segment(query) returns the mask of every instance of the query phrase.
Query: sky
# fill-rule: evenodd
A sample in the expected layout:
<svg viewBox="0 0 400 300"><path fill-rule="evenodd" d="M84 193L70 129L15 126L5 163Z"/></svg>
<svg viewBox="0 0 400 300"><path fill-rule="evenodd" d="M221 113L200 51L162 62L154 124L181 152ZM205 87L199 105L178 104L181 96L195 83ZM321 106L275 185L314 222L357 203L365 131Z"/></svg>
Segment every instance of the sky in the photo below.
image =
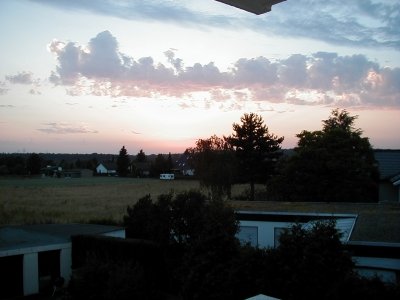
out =
<svg viewBox="0 0 400 300"><path fill-rule="evenodd" d="M141 148L146 154L179 153L195 145L195 141L215 135L222 137L233 133L232 123L240 123L241 116L251 112L261 115L269 132L285 138L281 148L291 148L297 145L297 134L304 130L319 130L334 108L345 109L352 115L358 116L355 125L376 149L400 149L400 3L396 0L288 0L273 6L270 13L256 15L213 0L0 0L0 153L118 153L123 146L134 156Z"/></svg>

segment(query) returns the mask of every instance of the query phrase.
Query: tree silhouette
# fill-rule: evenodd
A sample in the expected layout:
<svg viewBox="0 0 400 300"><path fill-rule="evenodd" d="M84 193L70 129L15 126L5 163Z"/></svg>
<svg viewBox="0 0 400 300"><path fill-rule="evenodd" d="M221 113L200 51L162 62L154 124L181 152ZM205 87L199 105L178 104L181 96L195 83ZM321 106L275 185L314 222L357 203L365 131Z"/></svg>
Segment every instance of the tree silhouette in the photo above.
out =
<svg viewBox="0 0 400 300"><path fill-rule="evenodd" d="M136 156L136 161L139 162L145 162L146 160L146 155L142 149L141 148L139 152Z"/></svg>
<svg viewBox="0 0 400 300"><path fill-rule="evenodd" d="M299 138L298 145L295 149L295 154L282 165L282 172L276 179L274 186L278 194L286 200L299 201L309 201L368 202L377 200L378 192L377 187L378 171L375 163L373 151L368 139L362 136L362 130L354 127L357 116L352 116L345 110L334 109L327 120L323 120L323 129L318 131L311 131L304 130L296 136Z"/></svg>
<svg viewBox="0 0 400 300"><path fill-rule="evenodd" d="M229 198L231 194L231 187L233 183L236 166L236 162L233 150L227 142L225 138L220 138L214 135L207 139L200 139L196 141L196 147L187 149L185 153L189 155L189 161L196 171L196 175L200 181L200 184L210 189L212 198L215 199L220 199L226 194Z"/></svg>
<svg viewBox="0 0 400 300"><path fill-rule="evenodd" d="M126 177L128 175L129 171L130 160L126 149L125 146L123 146L120 151L117 160L117 169L118 175L122 177Z"/></svg>
<svg viewBox="0 0 400 300"><path fill-rule="evenodd" d="M241 124L234 123L233 126L234 133L226 139L235 151L240 165L239 168L239 175L241 175L241 179L250 183L250 200L254 200L254 193L255 195L254 184L257 182L266 182L270 176L274 171L274 166L278 157L281 155L280 146L284 139L284 137L279 137L270 133L268 128L264 123L262 117L253 113L249 113L241 117Z"/></svg>
<svg viewBox="0 0 400 300"><path fill-rule="evenodd" d="M27 167L28 173L32 175L39 174L40 172L42 161L42 160L39 154L33 153L31 154L30 154L27 160Z"/></svg>

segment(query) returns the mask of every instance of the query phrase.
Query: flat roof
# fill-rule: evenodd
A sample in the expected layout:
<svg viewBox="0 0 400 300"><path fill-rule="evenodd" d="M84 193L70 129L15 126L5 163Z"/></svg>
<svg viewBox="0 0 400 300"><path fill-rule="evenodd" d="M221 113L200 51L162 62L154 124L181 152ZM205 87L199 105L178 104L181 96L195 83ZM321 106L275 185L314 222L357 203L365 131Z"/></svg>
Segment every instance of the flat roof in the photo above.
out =
<svg viewBox="0 0 400 300"><path fill-rule="evenodd" d="M36 224L34 225L22 225L4 226L0 227L0 252L5 251L26 248L31 248L49 245L62 244L69 243L72 236L80 234L103 234L123 230L122 227L91 224Z"/></svg>
<svg viewBox="0 0 400 300"><path fill-rule="evenodd" d="M276 215L279 219L283 216L288 217L292 215L302 218L307 218L307 216L352 215L357 215L356 222L349 241L376 242L400 243L400 203L395 202L391 203L361 203L337 202L333 203L313 202L297 202L263 201L230 201L229 203L235 211L240 212L246 211L250 214L256 212L259 214L263 214L265 218L271 218L271 215ZM291 217L295 222L297 217Z"/></svg>

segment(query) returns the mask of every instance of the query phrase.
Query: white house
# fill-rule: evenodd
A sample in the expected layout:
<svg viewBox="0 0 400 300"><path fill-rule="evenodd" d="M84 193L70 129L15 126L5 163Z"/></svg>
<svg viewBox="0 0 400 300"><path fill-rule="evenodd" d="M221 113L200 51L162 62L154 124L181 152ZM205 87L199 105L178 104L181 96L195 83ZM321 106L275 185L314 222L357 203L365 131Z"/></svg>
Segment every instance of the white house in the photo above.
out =
<svg viewBox="0 0 400 300"><path fill-rule="evenodd" d="M115 165L111 163L100 163L96 168L96 173L102 175L100 174L104 174L108 175L113 176L117 174L117 169Z"/></svg>
<svg viewBox="0 0 400 300"><path fill-rule="evenodd" d="M353 214L339 214L317 213L274 212L251 211L237 211L236 214L240 224L240 229L238 233L239 240L243 242L249 242L252 246L259 247L274 247L278 246L280 235L284 229L288 228L295 223L301 223L305 225L311 225L314 221L331 220L335 220L337 230L342 233L341 242L347 242L353 230L357 216Z"/></svg>
<svg viewBox="0 0 400 300"><path fill-rule="evenodd" d="M88 224L41 224L37 225L8 226L0 227L0 282L2 287L0 290L0 299L7 299L17 297L37 294L42 290L51 287L51 281L57 278L63 278L65 285L69 282L72 272L71 265L72 261L71 252L71 236L81 234L94 234L125 238L125 229L119 227Z"/></svg>

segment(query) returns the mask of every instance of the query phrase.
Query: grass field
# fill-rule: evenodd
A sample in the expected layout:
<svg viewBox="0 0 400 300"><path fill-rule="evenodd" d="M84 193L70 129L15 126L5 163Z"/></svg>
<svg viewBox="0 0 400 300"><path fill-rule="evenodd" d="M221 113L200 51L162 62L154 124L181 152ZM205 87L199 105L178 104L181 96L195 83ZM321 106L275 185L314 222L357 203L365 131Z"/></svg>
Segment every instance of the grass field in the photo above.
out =
<svg viewBox="0 0 400 300"><path fill-rule="evenodd" d="M60 223L65 222L84 222L100 220L112 220L117 222L121 221L128 205L132 205L143 196L150 194L153 199L157 199L158 195L173 192L180 192L192 189L200 189L199 182L194 180L179 180L165 181L157 179L124 178L112 177L96 177L67 179L63 178L50 178L0 178L0 224ZM235 187L236 194L241 193L247 187Z"/></svg>
<svg viewBox="0 0 400 300"><path fill-rule="evenodd" d="M193 189L200 189L199 182L194 180L179 180L165 181L157 179L149 179L106 177L91 177L70 179L60 178L0 178L0 225L9 224L62 223L96 222L100 223L106 221L121 222L128 206L134 205L142 196L150 194L154 200L161 194L172 192L176 193ZM235 201L229 201L229 205L236 210L255 210L283 212L343 213L357 214L358 221L353 234L354 239L377 241L393 241L400 242L400 203L332 203L256 201L252 202L239 200L248 188L248 185L235 185L232 190L232 195ZM257 186L257 191L262 192L264 186ZM202 192L207 193L203 188Z"/></svg>

